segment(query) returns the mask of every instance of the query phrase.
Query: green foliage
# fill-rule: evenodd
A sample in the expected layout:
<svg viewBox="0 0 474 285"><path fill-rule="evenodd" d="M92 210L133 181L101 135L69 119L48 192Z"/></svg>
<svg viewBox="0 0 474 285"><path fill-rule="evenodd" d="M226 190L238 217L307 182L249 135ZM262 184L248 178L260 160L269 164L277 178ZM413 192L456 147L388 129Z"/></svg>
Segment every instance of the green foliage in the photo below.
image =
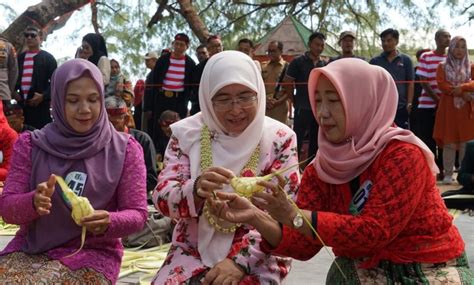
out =
<svg viewBox="0 0 474 285"><path fill-rule="evenodd" d="M458 25L464 25L474 17L474 6L471 0L429 0L425 1L411 0L349 0L289 1L267 0L193 0L192 4L202 19L211 34L221 34L225 49L235 49L237 41L244 36L256 42L288 15L294 15L304 24L311 29L321 31L328 36L327 42L337 48L337 37L342 30L354 30L358 36L358 49L360 54L368 58L380 52L380 41L377 35L383 30L390 27L400 29L400 49L408 53L420 48L432 47L434 31L439 28L439 22L445 17L455 18ZM159 0L108 0L97 2L100 31L106 39L111 58L117 59L121 64L123 70L131 79L143 78L147 71L144 64L143 55L148 51L153 50L159 52L164 48L170 48L174 35L179 32L187 33L191 39L191 45L187 53L194 55L194 50L199 44L197 37L193 35L189 25L181 15L178 1L169 0L160 21L149 30L146 26L157 10ZM81 20L66 39L75 46L79 46L84 28L92 31L90 20L90 6L83 7L89 14L82 13ZM0 4L0 12L4 16L0 21L0 29L3 29L18 16L9 4ZM53 34L48 37L48 41L64 40Z"/></svg>
<svg viewBox="0 0 474 285"><path fill-rule="evenodd" d="M150 10L154 10L151 0L143 1L107 1L107 6L98 4L98 19L100 31L106 40L108 50L110 58L114 58L121 64L123 72L128 76L133 78L144 77L146 70L143 58L144 54L149 50L158 50L157 42L155 38L157 33L146 29L146 26L151 16L142 9L145 4Z"/></svg>
<svg viewBox="0 0 474 285"><path fill-rule="evenodd" d="M197 38L193 36L189 26L185 20L178 14L165 11L161 20L150 29L146 28L148 23L157 9L158 5L152 0L141 0L137 1L129 0L116 0L112 1L107 1L107 5L98 5L98 18L100 27L100 31L106 40L110 58L115 58L121 64L122 70L127 76L134 79L139 78L144 78L147 72L143 57L147 51L155 51L159 54L163 48L170 48L175 34L179 32L187 33L191 38L193 43L192 47L197 47Z"/></svg>
<svg viewBox="0 0 474 285"><path fill-rule="evenodd" d="M391 27L397 28L401 31L400 42L401 49L406 52L421 48L432 42L432 36L438 25L439 17L436 13L441 5L446 8L454 15L462 13L462 1L452 0L439 1L433 0L422 2L414 0L368 0L364 1L352 0L290 1L261 1L216 0L212 1L196 0L192 4L212 34L221 34L225 49L235 49L237 41L244 37L257 41L280 22L287 14L293 14L304 24L314 30L319 30L327 34L329 43L337 48L337 35L344 30L354 30L359 36L357 48L362 55L369 58L381 51L378 35L383 29ZM106 39L110 53L116 55L124 70L133 78L144 77L146 72L143 61L143 54L150 50L160 51L164 48L170 48L175 33L182 32L187 33L192 40L188 54L194 54L194 50L199 44L198 38L193 35L187 22L179 13L180 8L178 2L169 1L160 21L149 30L145 27L158 8L157 0L113 0L104 5L98 4L98 14L102 32Z"/></svg>

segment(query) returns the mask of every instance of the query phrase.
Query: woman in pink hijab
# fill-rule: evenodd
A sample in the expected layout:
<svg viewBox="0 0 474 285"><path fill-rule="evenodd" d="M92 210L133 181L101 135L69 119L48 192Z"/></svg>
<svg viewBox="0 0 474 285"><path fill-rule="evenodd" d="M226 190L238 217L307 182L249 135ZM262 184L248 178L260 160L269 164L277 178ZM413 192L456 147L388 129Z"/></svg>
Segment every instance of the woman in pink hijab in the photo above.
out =
<svg viewBox="0 0 474 285"><path fill-rule="evenodd" d="M430 151L420 140L409 131L394 127L392 123L396 112L398 95L395 84L389 73L383 69L358 59L343 59L322 68L314 69L309 78L309 91L313 112L320 126L318 139L320 147L315 159L305 170L297 197L297 205L327 246L332 247L336 259L327 276L326 284L435 284L472 284L474 273L470 270L464 250L464 243L440 197L434 174L438 171ZM251 202L231 193L217 193L221 200L214 203L213 210L221 217L233 222L247 223L255 227L266 241L266 250L270 253L306 260L317 254L323 246L304 219L291 205L275 184L264 182L260 184L272 189L274 194L262 193L256 194ZM267 215L259 208L267 210L271 216ZM279 187L286 183L281 178Z"/></svg>

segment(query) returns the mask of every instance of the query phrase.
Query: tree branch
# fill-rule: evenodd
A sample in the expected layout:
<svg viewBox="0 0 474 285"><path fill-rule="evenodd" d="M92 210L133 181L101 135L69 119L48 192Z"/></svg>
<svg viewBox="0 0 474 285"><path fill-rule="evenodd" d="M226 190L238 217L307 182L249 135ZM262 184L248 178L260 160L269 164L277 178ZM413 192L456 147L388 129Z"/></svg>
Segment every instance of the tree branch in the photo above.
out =
<svg viewBox="0 0 474 285"><path fill-rule="evenodd" d="M376 31L376 29L371 22L367 18L356 11L355 10L349 2L350 1L345 1L347 7L351 13L355 16L357 24L358 23L362 23L362 20L366 22L372 31Z"/></svg>
<svg viewBox="0 0 474 285"><path fill-rule="evenodd" d="M467 12L469 9L474 7L474 3L470 4L469 6L465 7L461 13L461 15ZM474 16L469 17L471 18Z"/></svg>
<svg viewBox="0 0 474 285"><path fill-rule="evenodd" d="M295 16L305 9L306 8L312 3L310 2L311 3L307 3L301 7L298 11L294 12L294 11L296 8L296 3L293 9L293 11L292 15Z"/></svg>
<svg viewBox="0 0 474 285"><path fill-rule="evenodd" d="M200 16L208 10L214 5L216 1L214 0L213 1L209 1L209 3L204 9L199 12L199 16Z"/></svg>
<svg viewBox="0 0 474 285"><path fill-rule="evenodd" d="M262 3L260 4L250 3L243 1L233 1L233 4L250 6L254 7L269 8L285 5L292 4L296 5L296 4L295 1L288 1L282 2L284 1L279 1L275 3ZM301 1L296 1L296 2L300 2Z"/></svg>
<svg viewBox="0 0 474 285"><path fill-rule="evenodd" d="M266 8L262 6L257 6L257 7L249 12L238 17L234 19L229 22L228 22L226 26L217 31L217 33L219 33L230 27L230 26L236 22L237 22L242 19L258 11Z"/></svg>
<svg viewBox="0 0 474 285"><path fill-rule="evenodd" d="M203 44L209 36L209 31L205 23L204 23L194 7L191 0L178 0L180 8L180 13L183 17L188 23L190 27L193 32Z"/></svg>
<svg viewBox="0 0 474 285"><path fill-rule="evenodd" d="M51 33L55 30L57 30L63 27L70 18L72 16L73 12L69 12L69 13L63 15L58 18L57 18L51 22L50 23L47 27L44 28L43 33L46 35L50 34ZM43 38L43 40L47 39L45 35Z"/></svg>
<svg viewBox="0 0 474 285"><path fill-rule="evenodd" d="M325 21L328 10L332 3L332 1L330 0L323 0L320 7L320 12L318 16L318 22L319 20L318 26L318 30L327 31L326 24L327 21Z"/></svg>
<svg viewBox="0 0 474 285"><path fill-rule="evenodd" d="M123 20L127 20L127 18L123 17L120 13L120 9L115 9L111 6L108 4L104 2L96 2L93 0L90 2L94 1L97 5L101 5L105 6L114 12L114 13L119 15Z"/></svg>
<svg viewBox="0 0 474 285"><path fill-rule="evenodd" d="M168 11L172 14L175 13L181 14L182 11L180 9L176 8L171 5L168 5L166 9Z"/></svg>
<svg viewBox="0 0 474 285"><path fill-rule="evenodd" d="M96 34L100 34L99 30L99 26L97 18L97 10L98 12L97 6L97 2L93 1L91 3L91 20L94 30Z"/></svg>
<svg viewBox="0 0 474 285"><path fill-rule="evenodd" d="M30 25L35 26L43 30L45 37L54 30L47 27L51 26L55 26L55 28L62 27L55 20L59 16L61 21L67 18L60 18L63 16L73 12L82 7L89 4L90 0L43 0L41 3L31 6L11 23L8 27L2 34L14 45L17 50L22 50L23 42L22 33Z"/></svg>
<svg viewBox="0 0 474 285"><path fill-rule="evenodd" d="M157 10L148 23L147 26L148 29L152 28L153 26L161 20L163 16L162 15L163 12L168 5L168 0L159 0L161 1L156 0L159 5L157 9Z"/></svg>

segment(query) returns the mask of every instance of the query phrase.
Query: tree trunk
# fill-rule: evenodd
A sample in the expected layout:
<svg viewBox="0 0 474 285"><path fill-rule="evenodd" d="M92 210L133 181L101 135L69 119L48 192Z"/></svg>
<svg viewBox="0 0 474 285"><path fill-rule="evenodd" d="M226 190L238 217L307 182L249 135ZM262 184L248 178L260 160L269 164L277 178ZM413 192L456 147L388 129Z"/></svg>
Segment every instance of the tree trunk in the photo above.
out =
<svg viewBox="0 0 474 285"><path fill-rule="evenodd" d="M201 18L192 4L190 0L178 0L180 7L180 12L187 22L194 33L202 43L205 43L209 36L209 32L207 27Z"/></svg>
<svg viewBox="0 0 474 285"><path fill-rule="evenodd" d="M44 34L44 38L56 28L62 27L65 22L64 20L70 18L65 14L71 14L76 10L87 4L89 4L90 0L43 0L41 3L31 6L24 12L3 32L3 36L9 40L14 45L17 50L22 51L23 39L22 35L27 26L35 26L43 30ZM55 27L52 29L49 27Z"/></svg>

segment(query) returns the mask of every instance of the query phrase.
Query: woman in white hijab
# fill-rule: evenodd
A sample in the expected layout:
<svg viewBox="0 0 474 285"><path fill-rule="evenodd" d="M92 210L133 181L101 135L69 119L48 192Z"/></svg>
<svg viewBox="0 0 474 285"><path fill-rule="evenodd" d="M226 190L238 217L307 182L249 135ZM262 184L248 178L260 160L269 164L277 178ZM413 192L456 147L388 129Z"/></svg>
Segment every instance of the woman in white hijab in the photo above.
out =
<svg viewBox="0 0 474 285"><path fill-rule="evenodd" d="M207 199L212 199L214 191L233 192L228 181L234 176L255 176L270 173L272 169L281 169L297 163L296 142L296 135L288 126L265 116L265 93L264 84L259 71L250 57L242 53L234 51L226 51L213 56L206 65L200 82L199 99L202 112L171 125L173 134L165 154L165 166L160 174L153 198L156 208L164 215L178 220L173 235L173 245L164 264L153 280L153 284L175 284L179 283L198 284L202 282L206 284L279 284L286 276L290 267L289 259L269 255L260 248L261 239L260 234L250 227L244 225L230 224L216 218L209 210ZM284 173L285 191L293 198L299 181L298 167L296 167Z"/></svg>

